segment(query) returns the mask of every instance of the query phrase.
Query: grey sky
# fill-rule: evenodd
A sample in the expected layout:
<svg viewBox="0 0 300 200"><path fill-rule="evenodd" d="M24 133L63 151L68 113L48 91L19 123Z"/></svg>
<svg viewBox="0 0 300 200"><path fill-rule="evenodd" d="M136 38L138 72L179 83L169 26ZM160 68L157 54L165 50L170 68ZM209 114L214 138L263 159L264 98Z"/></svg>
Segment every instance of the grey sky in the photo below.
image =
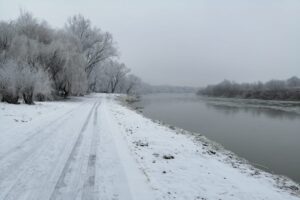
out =
<svg viewBox="0 0 300 200"><path fill-rule="evenodd" d="M300 76L300 0L184 0L94 0L9 0L0 0L0 20L14 19L18 16L20 8L30 11L38 18L47 20L52 26L62 27L69 16L80 13L91 20L93 24L112 33L121 51L121 59L133 72L148 82L154 84L166 84L200 86L221 81L226 78L240 82L244 82L261 80L265 81L273 78L284 79L294 75Z"/></svg>

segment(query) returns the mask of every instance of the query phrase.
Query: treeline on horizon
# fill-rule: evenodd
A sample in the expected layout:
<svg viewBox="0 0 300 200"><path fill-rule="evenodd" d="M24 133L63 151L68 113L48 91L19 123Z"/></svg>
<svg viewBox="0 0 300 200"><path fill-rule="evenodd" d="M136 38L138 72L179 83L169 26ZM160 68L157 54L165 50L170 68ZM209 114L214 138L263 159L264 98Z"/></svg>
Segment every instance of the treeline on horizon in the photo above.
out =
<svg viewBox="0 0 300 200"><path fill-rule="evenodd" d="M218 84L214 85L209 85L206 87L199 90L198 93L199 95L203 95L215 97L226 97L230 98L235 97L249 99L277 100L289 100L296 101L300 100L300 79L294 76L286 80L271 80L264 83L260 82L252 83L237 83L232 81L226 80Z"/></svg>
<svg viewBox="0 0 300 200"><path fill-rule="evenodd" d="M84 95L91 92L120 93L134 93L137 86L141 84L141 79L130 73L130 69L126 67L127 66L118 60L119 51L111 34L91 25L90 21L79 14L69 18L65 24L64 28L59 29L55 29L49 26L46 21L40 21L28 12L21 11L20 15L17 19L10 21L0 21L0 95L1 101L12 103L18 103L21 98L26 104L33 104L34 100L42 101L63 98L69 96L77 96Z"/></svg>

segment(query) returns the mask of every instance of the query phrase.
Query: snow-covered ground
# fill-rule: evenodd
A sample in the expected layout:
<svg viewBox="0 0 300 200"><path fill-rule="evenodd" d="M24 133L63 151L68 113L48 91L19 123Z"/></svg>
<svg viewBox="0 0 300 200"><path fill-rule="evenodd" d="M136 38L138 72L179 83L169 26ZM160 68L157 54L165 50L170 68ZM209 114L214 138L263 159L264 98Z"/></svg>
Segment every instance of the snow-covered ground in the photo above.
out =
<svg viewBox="0 0 300 200"><path fill-rule="evenodd" d="M84 199L125 199L147 200L162 199L185 199L189 200L198 199L254 199L287 200L299 199L299 185L285 178L272 175L256 169L226 150L202 137L197 137L182 130L155 122L122 105L118 99L123 97L112 95L96 94L85 97L73 98L68 101L38 103L34 106L20 105L11 105L0 102L0 200L5 199L16 200L21 199L36 200L61 199L65 200Z"/></svg>

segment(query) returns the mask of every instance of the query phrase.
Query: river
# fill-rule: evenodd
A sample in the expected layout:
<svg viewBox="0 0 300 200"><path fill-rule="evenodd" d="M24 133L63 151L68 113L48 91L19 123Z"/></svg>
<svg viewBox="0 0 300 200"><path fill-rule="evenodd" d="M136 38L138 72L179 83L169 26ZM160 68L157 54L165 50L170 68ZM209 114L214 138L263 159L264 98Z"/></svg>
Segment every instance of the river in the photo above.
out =
<svg viewBox="0 0 300 200"><path fill-rule="evenodd" d="M212 98L204 97L193 94L150 94L142 96L140 101L133 104L136 107L142 107L142 111L144 115L150 118L160 120L164 122L184 129L190 131L200 133L208 138L221 144L227 149L232 151L251 162L253 165L263 167L267 171L287 176L300 184L300 113L300 102L291 102L252 100L217 98Z"/></svg>

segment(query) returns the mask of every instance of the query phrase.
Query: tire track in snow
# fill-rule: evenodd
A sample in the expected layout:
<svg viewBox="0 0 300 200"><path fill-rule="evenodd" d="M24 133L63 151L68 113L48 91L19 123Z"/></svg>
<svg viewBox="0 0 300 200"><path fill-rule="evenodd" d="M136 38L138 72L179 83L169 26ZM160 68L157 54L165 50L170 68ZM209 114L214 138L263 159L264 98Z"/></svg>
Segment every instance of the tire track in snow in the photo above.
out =
<svg viewBox="0 0 300 200"><path fill-rule="evenodd" d="M27 160L26 160L29 165L25 165L25 166L20 172L16 174L8 173L8 175L12 175L14 177L10 177L10 180L13 180L12 183L8 182L9 186L2 187L0 194L0 199L7 200L14 200L19 199L20 195L23 195L27 186L30 184L31 179L28 179L28 174L31 174L32 172L37 170L35 166L42 163L39 163L35 164L39 158L43 157L48 151L49 153L49 147L46 145L42 145L41 143L42 148L35 151L36 152L29 156ZM95 105L95 103L89 113L90 114L91 113ZM56 138L52 138L53 142L55 142ZM57 127L58 130L61 127ZM0 178L0 184L2 180ZM36 188L30 188L34 190ZM27 199L26 197L23 199ZM48 139L47 142L49 142ZM26 178L27 175L27 180Z"/></svg>
<svg viewBox="0 0 300 200"><path fill-rule="evenodd" d="M86 120L83 125L78 136L74 145L64 166L60 175L56 183L53 191L50 197L50 200L54 200L58 198L60 195L60 190L66 186L65 181L65 179L68 173L70 173L72 170L72 164L76 162L75 158L78 153L80 145L81 146L83 138L83 134L85 131L89 122L90 122L91 117L94 110L97 106L98 103L96 101L93 106L86 119ZM76 161L79 162L81 161Z"/></svg>
<svg viewBox="0 0 300 200"><path fill-rule="evenodd" d="M96 108L94 113L93 128L93 134L91 144L90 153L88 159L87 173L85 182L83 187L82 200L92 200L97 199L97 195L95 191L95 186L96 170L97 150L97 146L99 138L98 136L99 132L98 125L98 108L100 104L98 104Z"/></svg>
<svg viewBox="0 0 300 200"><path fill-rule="evenodd" d="M30 135L19 143L19 144L7 151L0 156L0 162L5 158L9 156L17 150L19 150L23 148L28 142L32 140L37 136L38 136L43 133L48 132L49 132L48 128L52 126L56 123L58 123L57 127L58 127L63 123L59 121L61 120L65 120L63 122L68 119L69 115L70 114L74 112L81 106L86 103L83 103L79 105L79 106L72 109L59 116L42 127L37 130L34 131L33 134ZM32 132L30 130L29 132L25 133L25 135L26 135ZM49 134L44 134L47 135ZM56 128L55 130L57 130ZM54 132L53 130L52 132Z"/></svg>
<svg viewBox="0 0 300 200"><path fill-rule="evenodd" d="M74 112L77 108L77 107L60 116L57 120L52 121L51 125L52 127L50 130L46 128L50 128L50 122L46 127L45 126L43 131L39 133L37 130L36 134L26 139L20 144L7 152L7 155L0 157L0 166L2 166L0 170L0 180L2 180L7 176L10 174L8 173L21 167L22 163L26 162L26 160L30 158L30 156L36 152L46 143L48 139L52 136L64 125L67 120L69 120L69 115ZM39 139L38 136L42 136Z"/></svg>
<svg viewBox="0 0 300 200"><path fill-rule="evenodd" d="M111 130L113 129L108 122L109 120L106 115L106 108L105 99L103 99L101 108L98 122L100 124L99 129L99 143L97 151L97 155L100 155L96 161L96 172L95 187L97 190L95 191L96 199L110 199L114 200L121 199L127 200L132 199L132 197L129 186L127 174L121 162L120 155L117 151L115 142L112 136L115 132ZM83 197L87 199L89 197Z"/></svg>

